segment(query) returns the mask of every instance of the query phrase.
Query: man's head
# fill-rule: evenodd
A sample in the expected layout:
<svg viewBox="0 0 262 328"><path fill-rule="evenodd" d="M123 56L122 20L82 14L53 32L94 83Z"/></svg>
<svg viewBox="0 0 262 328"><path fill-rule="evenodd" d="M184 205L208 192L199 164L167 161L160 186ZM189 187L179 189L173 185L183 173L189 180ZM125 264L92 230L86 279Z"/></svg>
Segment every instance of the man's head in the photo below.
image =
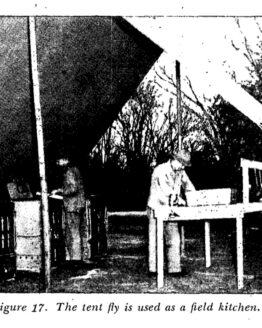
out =
<svg viewBox="0 0 262 328"><path fill-rule="evenodd" d="M187 166L191 166L191 156L189 152L185 150L180 150L175 153L174 153L172 158L171 160L173 169L182 169Z"/></svg>
<svg viewBox="0 0 262 328"><path fill-rule="evenodd" d="M67 158L61 158L56 161L57 166L62 167L67 167L69 164L69 159Z"/></svg>

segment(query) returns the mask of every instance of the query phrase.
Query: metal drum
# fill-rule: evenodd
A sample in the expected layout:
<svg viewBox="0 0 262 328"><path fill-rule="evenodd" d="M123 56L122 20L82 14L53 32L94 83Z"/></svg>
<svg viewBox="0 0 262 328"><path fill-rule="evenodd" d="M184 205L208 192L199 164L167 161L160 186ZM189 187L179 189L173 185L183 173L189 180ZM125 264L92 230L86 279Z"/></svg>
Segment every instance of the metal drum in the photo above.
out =
<svg viewBox="0 0 262 328"><path fill-rule="evenodd" d="M15 220L16 242L15 248L16 256L16 266L17 270L35 272L40 273L42 265L41 264L42 259L41 252L41 235L40 212L40 200L22 200L20 201L15 201Z"/></svg>

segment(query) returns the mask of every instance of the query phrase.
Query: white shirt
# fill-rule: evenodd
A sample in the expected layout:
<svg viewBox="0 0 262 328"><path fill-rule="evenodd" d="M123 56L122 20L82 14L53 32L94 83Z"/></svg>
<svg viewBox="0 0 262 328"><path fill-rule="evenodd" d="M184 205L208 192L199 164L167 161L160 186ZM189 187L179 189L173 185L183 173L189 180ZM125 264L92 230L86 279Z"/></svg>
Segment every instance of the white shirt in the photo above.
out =
<svg viewBox="0 0 262 328"><path fill-rule="evenodd" d="M171 164L171 160L156 167L153 172L151 180L151 184L150 193L148 201L148 207L154 210L163 210L163 206L168 209L170 195L176 195L181 196L182 189L186 192L196 190L186 173L183 169L179 170L173 170Z"/></svg>

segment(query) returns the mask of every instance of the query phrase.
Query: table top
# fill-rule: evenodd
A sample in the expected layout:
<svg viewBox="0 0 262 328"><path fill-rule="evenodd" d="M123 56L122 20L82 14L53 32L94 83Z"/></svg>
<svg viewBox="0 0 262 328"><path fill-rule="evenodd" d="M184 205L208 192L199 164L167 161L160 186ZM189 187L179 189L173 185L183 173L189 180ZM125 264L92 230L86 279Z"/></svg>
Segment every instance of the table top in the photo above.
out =
<svg viewBox="0 0 262 328"><path fill-rule="evenodd" d="M242 204L244 207L244 211L245 213L262 212L262 202L254 202L252 203Z"/></svg>
<svg viewBox="0 0 262 328"><path fill-rule="evenodd" d="M208 219L212 220L213 219L232 218L243 217L245 213L262 212L262 202L258 202L254 203L249 203L245 204L241 203L224 205L210 205L202 206L180 207L175 206L171 208L171 214L167 221L174 220L178 221L187 220L203 220Z"/></svg>
<svg viewBox="0 0 262 328"><path fill-rule="evenodd" d="M262 202L257 202L253 203L249 203L245 204L241 203L224 205L208 205L202 206L180 207L172 207L171 211L176 214L171 214L167 220L174 220L178 221L187 220L218 219L227 218L235 218L239 216L243 217L245 213L262 212ZM116 211L112 212L108 212L108 217L116 216L123 217L143 217L147 216L147 211Z"/></svg>

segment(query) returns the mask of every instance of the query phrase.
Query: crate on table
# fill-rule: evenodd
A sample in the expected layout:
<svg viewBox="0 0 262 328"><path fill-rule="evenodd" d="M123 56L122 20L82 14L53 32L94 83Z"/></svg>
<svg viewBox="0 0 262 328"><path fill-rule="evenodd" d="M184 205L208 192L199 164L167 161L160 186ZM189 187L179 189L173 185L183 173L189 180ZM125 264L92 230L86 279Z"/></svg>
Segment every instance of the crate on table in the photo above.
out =
<svg viewBox="0 0 262 328"><path fill-rule="evenodd" d="M187 205L190 206L197 206L218 205L224 205L236 203L236 191L235 189L227 188L221 188L217 189L205 189L197 191L191 191L186 193Z"/></svg>

